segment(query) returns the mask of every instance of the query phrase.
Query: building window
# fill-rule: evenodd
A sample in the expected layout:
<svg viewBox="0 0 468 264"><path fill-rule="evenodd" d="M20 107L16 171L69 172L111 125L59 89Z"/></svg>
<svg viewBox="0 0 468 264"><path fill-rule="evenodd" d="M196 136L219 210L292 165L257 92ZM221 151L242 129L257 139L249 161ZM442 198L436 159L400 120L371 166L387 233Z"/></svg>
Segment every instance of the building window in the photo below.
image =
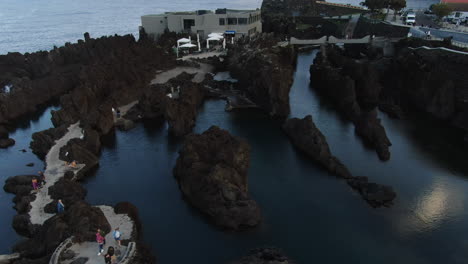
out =
<svg viewBox="0 0 468 264"><path fill-rule="evenodd" d="M227 18L228 25L237 25L237 18Z"/></svg>
<svg viewBox="0 0 468 264"><path fill-rule="evenodd" d="M219 18L219 25L225 25L225 18Z"/></svg>
<svg viewBox="0 0 468 264"><path fill-rule="evenodd" d="M238 18L238 23L239 25L243 25L247 24L247 18Z"/></svg>
<svg viewBox="0 0 468 264"><path fill-rule="evenodd" d="M184 19L183 21L184 29L186 30L190 30L192 26L195 26L195 20L193 19Z"/></svg>

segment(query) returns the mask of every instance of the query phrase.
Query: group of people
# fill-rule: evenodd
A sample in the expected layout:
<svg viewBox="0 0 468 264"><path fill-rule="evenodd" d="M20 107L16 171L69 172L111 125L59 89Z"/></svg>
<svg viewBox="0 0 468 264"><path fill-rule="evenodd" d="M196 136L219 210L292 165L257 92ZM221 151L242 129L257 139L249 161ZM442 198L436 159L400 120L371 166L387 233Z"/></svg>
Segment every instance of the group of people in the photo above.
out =
<svg viewBox="0 0 468 264"><path fill-rule="evenodd" d="M115 251L114 247L110 246L108 249L106 254L104 254L105 263L108 264L113 264L117 263L117 255ZM97 229L96 238L96 242L98 243L99 247L99 251L97 255L100 256L104 251L104 245L106 244L106 240L104 236L102 234L100 229ZM119 227L116 227L113 233L113 237L116 242L118 248L121 246L121 240L122 234L120 231Z"/></svg>
<svg viewBox="0 0 468 264"><path fill-rule="evenodd" d="M44 186L46 184L45 177L44 173L41 171L38 172L38 177L33 177L32 180L32 184L33 190L38 190Z"/></svg>

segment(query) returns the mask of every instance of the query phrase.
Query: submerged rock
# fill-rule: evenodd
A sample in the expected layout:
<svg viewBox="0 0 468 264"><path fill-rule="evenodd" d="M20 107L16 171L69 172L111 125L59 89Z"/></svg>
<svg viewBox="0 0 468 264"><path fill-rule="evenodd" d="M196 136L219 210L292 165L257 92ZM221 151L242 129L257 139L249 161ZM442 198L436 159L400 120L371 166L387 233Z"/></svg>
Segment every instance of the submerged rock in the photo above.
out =
<svg viewBox="0 0 468 264"><path fill-rule="evenodd" d="M0 148L7 148L11 146L15 145L15 143L16 143L14 139L8 138L6 139L0 139Z"/></svg>
<svg viewBox="0 0 468 264"><path fill-rule="evenodd" d="M363 176L359 177L359 176L347 180L348 184L353 188L359 191L363 198L373 207L388 206L392 205L393 200L396 198L396 194L392 187L368 182L368 178Z"/></svg>
<svg viewBox="0 0 468 264"><path fill-rule="evenodd" d="M237 261L230 262L229 264L294 264L294 262L287 257L280 249L274 248L257 248L259 249L254 249L250 251L248 255Z"/></svg>
<svg viewBox="0 0 468 264"><path fill-rule="evenodd" d="M217 127L213 126L202 134L195 134L187 136L174 169L174 175L184 196L190 204L199 209L213 220L216 225L226 228L237 230L243 228L257 226L261 220L260 209L256 202L249 197L247 174L250 157L250 147L244 140L231 136L228 132Z"/></svg>

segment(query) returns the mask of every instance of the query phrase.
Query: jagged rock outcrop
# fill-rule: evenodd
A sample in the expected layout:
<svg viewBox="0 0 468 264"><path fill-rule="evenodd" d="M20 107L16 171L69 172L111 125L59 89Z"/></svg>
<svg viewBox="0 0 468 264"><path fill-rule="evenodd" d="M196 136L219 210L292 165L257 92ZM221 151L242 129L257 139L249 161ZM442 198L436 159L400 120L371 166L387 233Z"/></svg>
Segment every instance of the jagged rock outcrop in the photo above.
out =
<svg viewBox="0 0 468 264"><path fill-rule="evenodd" d="M169 132L173 135L179 137L183 136L191 132L195 124L198 109L205 99L205 90L201 84L192 82L193 74L183 73L163 84L154 84L149 86L144 92L140 99L138 104L131 108L125 117L131 120L137 121L141 119L146 120L151 120L159 122L165 119L168 123L169 127ZM174 97L167 97L169 93L173 93Z"/></svg>
<svg viewBox="0 0 468 264"><path fill-rule="evenodd" d="M99 160L98 156L87 148L86 140L75 138L70 140L69 140L67 144L61 148L59 156L60 160L63 160L69 162L75 161L79 164L83 164L86 166L80 169L78 173L76 173L75 177L78 181L83 178L87 175L89 171L98 167L99 165Z"/></svg>
<svg viewBox="0 0 468 264"><path fill-rule="evenodd" d="M291 140L294 146L306 154L307 156L315 161L325 168L331 173L341 178L346 179L349 185L358 191L361 195L371 206L375 207L388 206L392 205L392 201L396 198L396 194L391 187L374 183L369 183L367 177L358 177L352 176L348 170L339 160L339 159L332 155L325 137L315 125L310 114L302 119L295 118L289 119L283 124L283 129Z"/></svg>
<svg viewBox="0 0 468 264"><path fill-rule="evenodd" d="M282 118L286 118L290 112L289 99L289 93L292 83L296 57L293 47L281 47L275 46L279 40L271 34L260 34L250 38L243 38L238 40L237 45L229 49L228 60L228 68L233 77L238 80L237 88L241 90L256 104L273 117Z"/></svg>
<svg viewBox="0 0 468 264"><path fill-rule="evenodd" d="M15 144L15 140L9 138L9 133L7 129L3 126L0 123L0 148L7 148Z"/></svg>
<svg viewBox="0 0 468 264"><path fill-rule="evenodd" d="M381 124L376 109L379 103L379 99L381 88L377 71L366 62L357 62L344 56L338 49L331 46L328 46L319 53L310 69L312 86L334 103L341 114L354 123L356 132L367 144L375 149L381 161L390 159L390 153L389 149L391 143L387 136L384 128Z"/></svg>
<svg viewBox="0 0 468 264"><path fill-rule="evenodd" d="M30 143L30 147L33 153L37 155L40 159L44 159L47 154L52 147L55 143L55 141L59 139L65 135L68 131L66 125L55 128L51 128L40 132L35 132L32 136L32 140Z"/></svg>
<svg viewBox="0 0 468 264"><path fill-rule="evenodd" d="M14 250L20 253L23 258L28 258L33 259L52 254L55 249L62 241L71 236L74 236L76 241L95 241L95 234L98 227L105 233L111 232L111 228L107 220L102 212L99 208L93 207L83 201L79 201L68 208L63 214L57 215L49 219L38 229L33 238L20 242L15 246Z"/></svg>
<svg viewBox="0 0 468 264"><path fill-rule="evenodd" d="M285 264L291 264L295 263L286 256L284 254L280 249L274 248L258 248L250 251L248 255L244 257L237 261L230 262L229 264Z"/></svg>
<svg viewBox="0 0 468 264"><path fill-rule="evenodd" d="M206 214L215 224L224 228L237 230L258 225L261 220L260 209L256 202L249 197L247 175L250 157L250 147L244 140L231 136L228 132L217 127L213 126L202 134L194 134L187 136L174 169L174 175L184 196L188 202Z"/></svg>
<svg viewBox="0 0 468 264"><path fill-rule="evenodd" d="M62 178L53 185L54 186L49 187L49 195L54 201L47 205L44 209L46 213L56 213L57 203L60 198L64 204L68 207L72 206L77 202L84 200L87 194L87 190L80 184L74 181L68 179Z"/></svg>
<svg viewBox="0 0 468 264"><path fill-rule="evenodd" d="M10 53L0 56L0 88L9 84L11 92L0 94L0 124L12 123L16 119L24 114L36 111L37 107L62 96L61 101L62 109L53 112L53 122L56 127L61 125L74 123L81 119L84 127L90 127L102 134L108 133L113 126L113 122L111 110L111 106L125 104L138 97L142 90L149 82L157 70L175 65L175 60L150 41L142 39L136 42L132 35L104 37L96 39L89 38L89 34L85 34L86 41L80 41L74 44L68 43L62 47L53 49L49 52L39 52L22 54L18 53Z"/></svg>
<svg viewBox="0 0 468 264"><path fill-rule="evenodd" d="M197 84L191 83L193 82L189 82L185 85L181 86L180 90L179 99L171 99L167 100L166 106L165 117L169 125L169 132L176 136L183 136L191 132L196 123L196 118L198 111L199 106L201 105L204 99L204 92L202 88Z"/></svg>
<svg viewBox="0 0 468 264"><path fill-rule="evenodd" d="M351 178L351 174L348 170L336 157L332 155L325 137L315 125L312 119L312 116L308 115L302 119L295 118L289 119L283 124L283 129L289 137L296 148L307 154L311 158L323 166L331 173L343 178Z"/></svg>
<svg viewBox="0 0 468 264"><path fill-rule="evenodd" d="M468 56L441 50L428 50L422 49L412 50L404 46L412 44L410 43L402 42L397 56L388 63L375 62L376 64L385 66L381 76L381 82L383 85L383 90L381 94L381 101L408 112L420 112L427 113L438 119L444 120L456 127L468 131L468 74ZM460 138L461 143L464 140Z"/></svg>

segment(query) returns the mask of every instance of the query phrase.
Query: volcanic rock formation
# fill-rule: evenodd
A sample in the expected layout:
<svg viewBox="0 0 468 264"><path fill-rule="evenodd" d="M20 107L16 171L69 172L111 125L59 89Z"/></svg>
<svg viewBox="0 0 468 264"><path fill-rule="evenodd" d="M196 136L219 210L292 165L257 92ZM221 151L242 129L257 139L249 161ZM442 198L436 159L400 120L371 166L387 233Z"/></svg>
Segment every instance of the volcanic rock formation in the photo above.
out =
<svg viewBox="0 0 468 264"><path fill-rule="evenodd" d="M261 220L260 209L256 202L249 197L247 175L250 156L250 147L244 140L231 136L228 132L217 127L213 126L202 134L192 134L187 136L174 169L174 175L184 196L188 202L210 217L216 225L226 228L237 230L258 225Z"/></svg>
<svg viewBox="0 0 468 264"><path fill-rule="evenodd" d="M367 177L358 177L352 176L348 170L336 157L332 155L325 137L315 125L310 115L309 115L302 119L295 118L289 119L284 123L283 128L295 147L307 154L308 157L322 165L324 167L331 173L346 180L351 187L357 190L366 201L373 207L390 206L396 197L396 194L391 187L374 183L369 183Z"/></svg>
<svg viewBox="0 0 468 264"><path fill-rule="evenodd" d="M275 46L279 40L271 34L260 34L251 38L245 38L238 40L237 45L233 46L229 51L228 58L228 68L233 77L239 80L237 88L245 92L250 99L273 117L282 118L286 118L290 111L289 100L289 93L293 80L294 67L296 58L295 50L291 47L281 47Z"/></svg>
<svg viewBox="0 0 468 264"><path fill-rule="evenodd" d="M310 69L312 83L314 88L324 95L336 105L338 111L346 118L354 123L356 132L364 141L368 145L373 147L381 160L386 160L390 159L390 154L389 147L391 143L386 134L385 130L377 116L377 109L381 87L378 77L378 72L366 62L357 62L354 60L346 57L336 48L329 46L326 48L322 48L322 52L318 54L313 64Z"/></svg>

